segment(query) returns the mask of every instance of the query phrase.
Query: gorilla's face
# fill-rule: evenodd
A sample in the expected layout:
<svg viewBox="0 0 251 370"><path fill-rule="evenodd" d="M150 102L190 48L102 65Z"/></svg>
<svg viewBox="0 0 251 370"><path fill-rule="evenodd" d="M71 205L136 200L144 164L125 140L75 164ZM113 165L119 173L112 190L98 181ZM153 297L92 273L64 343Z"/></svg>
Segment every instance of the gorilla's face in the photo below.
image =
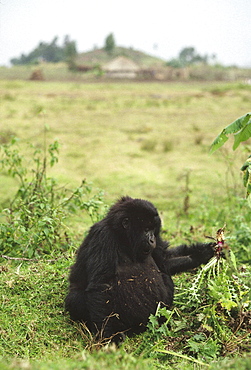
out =
<svg viewBox="0 0 251 370"><path fill-rule="evenodd" d="M120 229L123 241L123 243L127 248L128 255L131 259L140 261L145 259L153 251L156 246L156 239L159 235L161 223L160 218L156 209L150 202L137 199L132 199L127 196L126 201L122 200L117 208L117 215L120 219Z"/></svg>

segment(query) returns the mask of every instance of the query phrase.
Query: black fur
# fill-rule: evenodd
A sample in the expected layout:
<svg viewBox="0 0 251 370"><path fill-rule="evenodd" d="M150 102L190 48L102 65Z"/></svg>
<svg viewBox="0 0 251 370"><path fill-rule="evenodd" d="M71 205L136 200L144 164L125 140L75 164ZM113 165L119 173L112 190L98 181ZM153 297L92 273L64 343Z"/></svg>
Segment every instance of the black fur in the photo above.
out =
<svg viewBox="0 0 251 370"><path fill-rule="evenodd" d="M145 200L123 197L112 207L105 218L92 226L87 236L78 250L76 261L72 267L69 280L70 287L65 304L72 320L85 322L89 329L103 338L109 338L120 332L137 333L144 330L150 314L154 314L159 301L169 308L173 300L174 287L171 275L194 268L208 261L214 254L213 243L197 243L189 246L183 245L173 248L168 248L168 242L163 241L160 236L161 221L157 211L153 204Z"/></svg>

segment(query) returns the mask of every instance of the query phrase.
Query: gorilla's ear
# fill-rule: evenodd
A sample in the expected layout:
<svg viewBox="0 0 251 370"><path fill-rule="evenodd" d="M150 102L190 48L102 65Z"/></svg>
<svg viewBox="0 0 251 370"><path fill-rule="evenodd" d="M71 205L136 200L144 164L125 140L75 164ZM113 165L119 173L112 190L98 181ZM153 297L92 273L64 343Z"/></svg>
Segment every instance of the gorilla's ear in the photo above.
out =
<svg viewBox="0 0 251 370"><path fill-rule="evenodd" d="M122 225L124 229L127 229L129 225L129 218L124 218L122 221Z"/></svg>

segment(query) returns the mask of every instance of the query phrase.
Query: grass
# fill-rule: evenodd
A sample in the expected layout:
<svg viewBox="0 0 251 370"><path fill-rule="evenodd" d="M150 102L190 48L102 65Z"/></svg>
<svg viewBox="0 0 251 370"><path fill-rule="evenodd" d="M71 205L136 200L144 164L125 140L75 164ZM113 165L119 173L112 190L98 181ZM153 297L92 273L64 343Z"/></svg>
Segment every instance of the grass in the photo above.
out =
<svg viewBox="0 0 251 370"><path fill-rule="evenodd" d="M191 314L183 315L179 314L179 318L175 324L177 329L173 333L173 340L168 344L173 350L168 349L167 354L161 354L162 349L168 339L162 334L162 339L159 343L156 338L149 336L149 333L127 340L121 348L107 347L97 350L87 337L83 336L78 325L71 325L68 318L64 313L62 304L67 288L68 269L72 259L65 257L54 261L22 262L9 261L2 264L0 291L2 300L1 305L1 330L0 363L8 369L14 368L19 369L25 368L40 369L57 369L61 367L69 369L91 368L95 369L101 366L111 369L140 369L155 368L180 369L184 368L191 369L207 368L205 359L210 360L211 365L210 369L221 368L221 363L229 364L234 363L233 359L226 360L222 357L217 360L219 347L211 340L206 348L205 336L201 348L195 342L192 348L203 353L204 359L200 357L196 361L196 356L181 355L180 349L189 343L192 347L192 342L187 341L188 335L183 330L177 332L178 328L186 328L188 324L193 328L195 316L191 321ZM245 330L241 330L240 337L228 334L225 340L230 352L240 354L240 339L243 348L251 348L246 337ZM236 370L243 364L251 365L249 358L236 361ZM180 285L187 285L188 274L178 281ZM179 307L179 298L174 304Z"/></svg>
<svg viewBox="0 0 251 370"><path fill-rule="evenodd" d="M42 362L45 356L48 362L48 368L58 369L62 366L67 369L81 368L84 362L86 368L95 368L102 364L116 370L125 360L125 365L118 368L127 369L132 369L135 362L134 357L122 352L116 352L113 348L104 350L91 356L89 352L85 349L86 345L77 326L71 325L68 319L64 314L62 305L67 287L67 281L69 261L65 258L60 261L53 262L23 263L15 263L7 264L1 274L1 292L3 313L1 317L1 339L0 358L11 359L5 362L15 368L24 368L26 363L32 362L32 368L37 369L43 368ZM148 368L142 365L148 361L138 361L140 368Z"/></svg>
<svg viewBox="0 0 251 370"><path fill-rule="evenodd" d="M227 237L242 269L240 272L248 282L250 259L250 211L244 201L239 199L245 194L239 170L250 151L250 143L246 142L238 151L233 153L229 142L222 150L209 157L209 146L221 129L238 117L250 111L251 86L235 83L123 83L35 82L16 80L1 80L0 85L0 113L2 124L0 130L0 142L6 144L14 134L19 138L18 149L29 167L33 150L29 143L40 149L57 139L60 144L59 163L49 170L49 175L56 177L62 186L73 189L85 178L92 183L93 189L104 189L106 203L110 204L120 196L126 194L151 200L159 208L163 221L164 237L173 244L196 239L204 240L205 235L214 236L217 229L227 223ZM68 217L65 223L74 236L72 246L60 256L54 251L52 255L38 261L16 261L1 259L0 280L1 311L0 346L1 368L60 369L94 369L102 367L114 369L143 369L148 368L185 369L248 369L251 363L249 355L251 351L247 328L241 328L233 336L227 318L222 331L226 338L220 342L217 333L209 334L205 350L202 337L194 337L198 332L198 313L184 311L182 293L188 291L194 274L184 274L175 278L177 294L174 306L181 311L175 319L175 329L169 339L162 335L157 338L146 333L135 338L127 339L121 348L106 347L98 351L90 345L90 340L81 334L77 325L71 325L63 310L63 302L67 289L67 278L74 256L74 252L91 223L90 218L83 212ZM1 175L2 209L12 199L18 185L6 172ZM180 331L181 323L187 328L187 335ZM157 352L164 349L167 353ZM201 365L192 359L198 359Z"/></svg>
<svg viewBox="0 0 251 370"><path fill-rule="evenodd" d="M191 170L191 180L196 191L202 188L202 192L208 193L210 190L222 192L221 183L225 181L226 162L224 157L218 153L213 156L208 156L208 148L217 133L237 116L249 110L250 89L238 89L230 87L225 95L220 97L211 92L216 90L217 86L198 84L185 85L179 84L93 84L17 82L9 82L1 81L1 88L1 115L5 123L6 130L2 128L2 136L8 136L11 132L19 137L23 142L30 141L37 145L43 145L44 125L48 125L47 142L56 139L61 143L59 174L63 180L77 183L86 177L108 193L108 199L112 200L125 192L132 193L136 196L145 196L155 200L158 205L167 205L167 195L180 197L181 186L177 187L177 178L181 177L187 169ZM233 155L230 150L225 154L230 157L233 167L238 168L240 161L238 153ZM198 133L203 137L198 145L196 137ZM172 150L165 151L167 139ZM194 130L195 124L197 129L196 136Z"/></svg>

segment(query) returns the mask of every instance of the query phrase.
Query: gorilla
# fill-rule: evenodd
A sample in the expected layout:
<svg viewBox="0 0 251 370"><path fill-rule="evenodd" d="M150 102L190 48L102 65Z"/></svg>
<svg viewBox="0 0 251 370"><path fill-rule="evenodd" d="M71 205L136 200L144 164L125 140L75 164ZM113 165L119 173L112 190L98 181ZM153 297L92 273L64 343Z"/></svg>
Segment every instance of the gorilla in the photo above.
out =
<svg viewBox="0 0 251 370"><path fill-rule="evenodd" d="M161 221L157 210L150 201L125 196L111 207L105 218L93 225L77 252L76 260L71 269L69 280L70 284L69 291L65 301L65 307L73 321L84 322L92 333L96 334L101 339L110 339L119 342L123 336L144 331L150 314L154 314L159 303L163 306L170 307L173 301L174 285L171 276L175 274L195 268L202 264L207 263L214 254L215 243L195 243L191 245L182 245L170 248L168 242L162 240L160 235L161 227Z"/></svg>

